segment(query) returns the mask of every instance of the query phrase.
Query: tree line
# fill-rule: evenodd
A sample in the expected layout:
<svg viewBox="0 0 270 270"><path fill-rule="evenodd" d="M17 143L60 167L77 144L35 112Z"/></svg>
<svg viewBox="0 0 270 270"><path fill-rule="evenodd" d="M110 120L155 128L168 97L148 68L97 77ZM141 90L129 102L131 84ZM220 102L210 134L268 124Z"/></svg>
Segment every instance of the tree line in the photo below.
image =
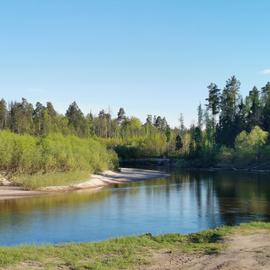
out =
<svg viewBox="0 0 270 270"><path fill-rule="evenodd" d="M9 130L18 134L26 134L36 136L46 136L50 134L60 133L64 135L74 135L83 138L93 137L103 142L110 148L115 148L125 156L130 156L137 157L142 155L147 156L157 156L165 154L169 145L168 143L172 138L172 131L167 122L166 117L148 115L144 124L139 118L126 116L124 108L120 108L117 115L114 119L109 111L101 110L96 117L91 112L85 116L75 101L70 104L64 115L57 112L51 102L47 102L45 106L38 101L35 106L27 101L24 97L20 102L12 102L8 104L3 98L0 102L0 130Z"/></svg>
<svg viewBox="0 0 270 270"><path fill-rule="evenodd" d="M185 128L183 114L180 115L179 127L171 128L165 117L148 115L144 123L137 117L127 117L124 108L120 108L116 117L112 117L110 112L102 110L96 115L90 113L85 116L75 101L70 104L64 115L56 112L52 103L48 101L45 106L38 101L35 106L23 98L20 102L7 103L3 98L0 102L0 130L8 130L20 134L29 134L35 136L46 136L50 134L59 133L66 135L75 135L82 138L94 138L116 151L121 158L131 158L155 156L170 156L187 160L197 160L201 163L207 164L231 157L241 156L238 152L249 148L240 146L248 141L249 145L258 144L268 145L268 134L270 130L270 82L260 89L254 86L249 92L247 96L243 97L240 92L240 81L234 75L226 81L223 88L212 82L207 88L208 92L205 105L199 105L197 123ZM256 146L256 158L263 156Z"/></svg>
<svg viewBox="0 0 270 270"><path fill-rule="evenodd" d="M189 135L188 141L189 145L185 155L189 158L194 159L198 158L202 161L206 163L220 160L224 161L230 157L230 161L237 161L249 160L249 162L253 162L261 158L268 156L263 154L263 149L265 150L268 143L268 134L270 131L270 82L260 89L255 86L251 89L246 97L243 97L240 92L240 82L234 75L226 81L224 88L220 88L217 84L211 83L208 87L208 96L206 99L205 109L201 104L198 108L198 118L197 123L184 132Z"/></svg>
<svg viewBox="0 0 270 270"><path fill-rule="evenodd" d="M143 125L137 117L127 117L124 109L120 108L116 118L112 118L111 114L102 110L95 117L91 112L85 116L75 101L69 105L65 115L57 113L52 103L48 101L45 106L39 102L34 106L24 98L22 98L21 102L12 102L8 104L4 99L0 99L0 130L6 129L19 134L27 134L39 136L47 135L51 133L61 133L65 135L75 135L81 137L88 137L95 136L103 138L107 138L133 136L148 134L154 131L169 132L170 129L165 117L148 115L148 117Z"/></svg>

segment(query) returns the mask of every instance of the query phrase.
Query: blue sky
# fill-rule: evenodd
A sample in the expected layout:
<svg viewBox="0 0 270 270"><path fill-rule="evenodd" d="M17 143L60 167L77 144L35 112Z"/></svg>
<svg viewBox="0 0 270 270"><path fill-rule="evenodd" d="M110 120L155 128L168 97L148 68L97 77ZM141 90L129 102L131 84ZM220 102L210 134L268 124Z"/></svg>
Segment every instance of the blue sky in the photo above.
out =
<svg viewBox="0 0 270 270"><path fill-rule="evenodd" d="M166 117L172 126L177 125L179 114L183 112L187 125L196 119L196 106L207 97L207 85L212 81L223 87L227 78L235 74L242 83L241 91L245 95L255 85L262 87L270 78L270 36L269 32L270 20L270 1L234 0L206 0L202 1L182 0L124 0L75 0L71 1L65 0L41 1L31 0L2 0L0 6L0 93L7 101L18 100L23 96L33 102L39 101L44 102L51 100L58 111L64 113L68 105L75 99L85 113L90 111L97 113L101 108L110 109L115 114L119 107L124 107L128 115L135 115L144 120L147 114L159 114Z"/></svg>

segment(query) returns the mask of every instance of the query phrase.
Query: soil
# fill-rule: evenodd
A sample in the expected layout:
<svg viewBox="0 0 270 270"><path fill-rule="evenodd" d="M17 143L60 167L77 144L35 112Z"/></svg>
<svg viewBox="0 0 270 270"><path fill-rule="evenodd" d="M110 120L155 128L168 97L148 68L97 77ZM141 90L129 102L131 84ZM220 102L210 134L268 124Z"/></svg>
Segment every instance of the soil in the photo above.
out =
<svg viewBox="0 0 270 270"><path fill-rule="evenodd" d="M233 235L225 239L225 244L228 246L225 250L218 254L212 255L208 255L201 253L200 254L196 253L165 252L153 254L153 263L149 266L141 268L139 270L174 270L178 269L189 270L270 270L270 235L269 231L255 231L251 234L239 235Z"/></svg>

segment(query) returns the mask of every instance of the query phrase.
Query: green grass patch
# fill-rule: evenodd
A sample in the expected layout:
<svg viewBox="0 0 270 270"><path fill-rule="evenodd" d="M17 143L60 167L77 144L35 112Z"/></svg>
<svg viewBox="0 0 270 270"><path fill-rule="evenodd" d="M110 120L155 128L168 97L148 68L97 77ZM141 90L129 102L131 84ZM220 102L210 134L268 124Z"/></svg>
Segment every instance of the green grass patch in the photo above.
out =
<svg viewBox="0 0 270 270"><path fill-rule="evenodd" d="M135 237L127 237L115 239L98 243L71 244L63 245L29 246L5 247L0 247L0 266L4 269L11 266L15 269L21 265L32 265L41 267L44 269L61 269L61 267L72 269L94 269L98 270L115 269L133 269L151 263L152 254L157 251L172 250L186 252L204 252L208 254L217 253L224 248L223 240L225 236L235 233L239 233L261 229L270 229L270 223L258 222L255 222L233 227L226 226L215 229L211 229L198 233L186 235L178 234L173 234L157 236L152 236L151 234Z"/></svg>
<svg viewBox="0 0 270 270"><path fill-rule="evenodd" d="M35 189L43 187L55 186L68 185L72 183L75 183L83 181L89 179L91 175L89 171L73 171L69 172L55 172L42 174L26 175L20 175L13 177L14 181L17 183L22 185L28 189Z"/></svg>

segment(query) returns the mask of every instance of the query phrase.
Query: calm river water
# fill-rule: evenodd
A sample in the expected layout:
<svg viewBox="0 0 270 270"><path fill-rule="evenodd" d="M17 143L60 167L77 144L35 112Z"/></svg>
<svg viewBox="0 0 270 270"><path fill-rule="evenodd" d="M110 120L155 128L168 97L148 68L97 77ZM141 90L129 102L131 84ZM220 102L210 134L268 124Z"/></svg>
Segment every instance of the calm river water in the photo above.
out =
<svg viewBox="0 0 270 270"><path fill-rule="evenodd" d="M270 220L270 176L262 174L215 173L185 172L173 172L170 178L150 180L105 188L95 193L87 191L35 198L0 201L0 245L14 245L28 243L58 243L96 241L127 235L135 235L147 233L157 234L172 233L190 233L225 224L236 224L253 220Z"/></svg>

